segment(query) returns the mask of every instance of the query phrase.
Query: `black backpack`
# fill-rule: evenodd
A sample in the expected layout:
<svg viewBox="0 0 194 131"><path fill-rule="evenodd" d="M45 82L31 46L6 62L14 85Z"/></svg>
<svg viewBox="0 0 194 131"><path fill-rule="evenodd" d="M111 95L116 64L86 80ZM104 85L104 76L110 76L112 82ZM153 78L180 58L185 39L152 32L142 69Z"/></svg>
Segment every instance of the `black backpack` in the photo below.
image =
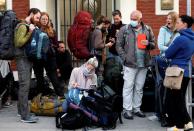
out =
<svg viewBox="0 0 194 131"><path fill-rule="evenodd" d="M120 123L122 123L121 115L122 109L122 97L121 97L114 92L110 87L104 84L102 84L102 87L98 87L100 88L96 91L92 90L89 90L89 95L86 97L82 97L81 102L82 107L86 110L90 112L98 117L98 126L102 127L104 129L114 129L116 128L116 124L118 119L120 120Z"/></svg>
<svg viewBox="0 0 194 131"><path fill-rule="evenodd" d="M77 109L78 110L74 109L70 109L72 110L68 110L67 112L61 112L57 113L56 118L56 127L59 128L73 130L85 127L88 125L87 117L85 115L81 110Z"/></svg>
<svg viewBox="0 0 194 131"><path fill-rule="evenodd" d="M114 82L112 81L113 79L112 80L113 76L115 78L119 78L121 75L121 71L122 73L123 68L122 64L115 59L117 58L113 57L112 58L108 58L106 61L104 75L105 81L109 83Z"/></svg>
<svg viewBox="0 0 194 131"><path fill-rule="evenodd" d="M7 60L12 60L14 57L14 31L16 26L19 22L20 21L16 18L16 14L15 12L11 10L8 10L4 12L0 17L0 59Z"/></svg>

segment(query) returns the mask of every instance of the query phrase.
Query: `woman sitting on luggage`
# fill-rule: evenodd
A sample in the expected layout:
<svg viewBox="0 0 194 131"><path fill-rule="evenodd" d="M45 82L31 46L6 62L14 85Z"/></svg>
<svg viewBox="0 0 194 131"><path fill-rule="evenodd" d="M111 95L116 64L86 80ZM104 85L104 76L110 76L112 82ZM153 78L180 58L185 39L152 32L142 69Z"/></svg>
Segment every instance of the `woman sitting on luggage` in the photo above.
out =
<svg viewBox="0 0 194 131"><path fill-rule="evenodd" d="M170 128L167 129L167 131L171 131L175 129L176 128L178 128L178 131L183 131L184 125L186 123L190 123L191 119L187 111L185 99L185 96L188 84L190 79L189 76L189 65L191 58L194 53L194 33L191 28L194 22L193 18L189 16L185 15L183 15L178 18L177 24L176 22L176 27L180 34L172 43L169 47L165 52L165 56L166 58L171 60L169 65L176 65L181 68L184 69L184 76L182 81L181 88L180 90L170 89L167 90L167 95L166 99L167 105L168 123L170 127Z"/></svg>
<svg viewBox="0 0 194 131"><path fill-rule="evenodd" d="M79 67L75 67L72 71L70 78L68 89L75 88L86 89L90 89L92 84L97 86L97 77L95 73L95 68L99 67L98 66L98 62L96 58L97 57L92 57L94 58L90 58L86 63Z"/></svg>
<svg viewBox="0 0 194 131"><path fill-rule="evenodd" d="M95 68L99 67L98 66L98 62L96 58L97 57L92 57L94 58L90 58L86 63L79 67L75 67L72 71L70 78L68 89L68 96L75 104L79 104L79 100L77 100L78 96L79 96L79 92L80 90L89 89L95 89L93 88L97 87L97 77L95 73ZM72 97L74 98L76 99L72 99Z"/></svg>

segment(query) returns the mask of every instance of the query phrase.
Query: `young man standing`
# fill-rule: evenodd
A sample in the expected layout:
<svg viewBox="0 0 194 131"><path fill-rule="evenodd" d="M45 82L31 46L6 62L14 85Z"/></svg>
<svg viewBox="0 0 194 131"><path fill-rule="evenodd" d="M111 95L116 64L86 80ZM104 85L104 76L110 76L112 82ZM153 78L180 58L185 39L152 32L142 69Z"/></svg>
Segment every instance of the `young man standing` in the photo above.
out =
<svg viewBox="0 0 194 131"><path fill-rule="evenodd" d="M19 83L18 104L18 115L21 116L21 121L25 123L36 123L38 120L38 118L31 115L30 114L28 103L28 96L30 87L31 73L32 63L28 59L25 52L25 47L21 45L23 45L27 44L31 37L31 35L33 31L35 28L35 26L39 21L41 14L39 9L35 8L31 8L28 13L28 15L22 23L25 23L23 24L19 24L16 28L14 43L18 46L15 48L16 62L17 69L18 73Z"/></svg>
<svg viewBox="0 0 194 131"><path fill-rule="evenodd" d="M121 61L120 57L119 57L117 52L116 49L116 36L118 33L121 27L123 27L125 24L122 23L122 16L120 11L118 10L116 10L112 12L113 19L114 23L112 24L108 30L108 33L106 41L108 44L108 42L112 42L113 44L109 49L109 53L108 57L116 57L116 58L120 63Z"/></svg>

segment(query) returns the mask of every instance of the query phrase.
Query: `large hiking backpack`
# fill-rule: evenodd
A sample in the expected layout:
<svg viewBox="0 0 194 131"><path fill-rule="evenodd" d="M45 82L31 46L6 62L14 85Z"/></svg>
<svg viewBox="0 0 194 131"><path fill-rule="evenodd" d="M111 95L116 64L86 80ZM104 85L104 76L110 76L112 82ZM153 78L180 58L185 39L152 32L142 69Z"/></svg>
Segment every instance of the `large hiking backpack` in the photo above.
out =
<svg viewBox="0 0 194 131"><path fill-rule="evenodd" d="M47 58L47 54L51 45L49 38L47 34L43 32L39 29L36 28L33 32L32 35L31 39L27 45L25 47L26 50L26 54L30 60L42 59L46 60Z"/></svg>
<svg viewBox="0 0 194 131"><path fill-rule="evenodd" d="M7 10L9 11L5 11L0 17L0 59L7 60L12 60L14 57L14 32L15 28L19 21L18 21L16 17L16 13L11 10Z"/></svg>
<svg viewBox="0 0 194 131"><path fill-rule="evenodd" d="M68 32L68 36L67 40L68 42L68 46L70 50L76 58L82 59L86 59L90 57L90 53L88 48L90 32L92 31L92 18L91 14L85 11L82 11L78 12L74 19L73 25L70 28Z"/></svg>
<svg viewBox="0 0 194 131"><path fill-rule="evenodd" d="M31 112L35 113L36 115L49 116L54 116L59 112L63 112L65 109L62 104L65 99L59 99L55 96L42 96L42 94L40 94L38 95L32 99L30 106Z"/></svg>
<svg viewBox="0 0 194 131"><path fill-rule="evenodd" d="M104 128L102 129L112 129L116 128L116 124L118 119L120 120L120 123L122 123L121 115L122 107L122 97L121 97L114 92L109 86L105 85L103 85L98 91L94 91L90 90L88 96L83 96L80 103L81 103L82 108L83 108L88 111L92 114L95 114L98 118L98 125L102 127Z"/></svg>

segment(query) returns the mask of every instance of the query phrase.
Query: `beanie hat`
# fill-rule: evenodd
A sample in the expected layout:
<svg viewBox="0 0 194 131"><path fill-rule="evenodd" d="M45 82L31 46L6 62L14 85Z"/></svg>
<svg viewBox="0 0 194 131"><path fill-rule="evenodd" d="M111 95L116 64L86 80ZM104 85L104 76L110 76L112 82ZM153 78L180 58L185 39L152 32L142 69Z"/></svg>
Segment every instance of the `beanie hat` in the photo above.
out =
<svg viewBox="0 0 194 131"><path fill-rule="evenodd" d="M98 67L98 61L96 57L92 57L94 58L90 58L87 62L87 64L91 64L92 65L96 68Z"/></svg>

